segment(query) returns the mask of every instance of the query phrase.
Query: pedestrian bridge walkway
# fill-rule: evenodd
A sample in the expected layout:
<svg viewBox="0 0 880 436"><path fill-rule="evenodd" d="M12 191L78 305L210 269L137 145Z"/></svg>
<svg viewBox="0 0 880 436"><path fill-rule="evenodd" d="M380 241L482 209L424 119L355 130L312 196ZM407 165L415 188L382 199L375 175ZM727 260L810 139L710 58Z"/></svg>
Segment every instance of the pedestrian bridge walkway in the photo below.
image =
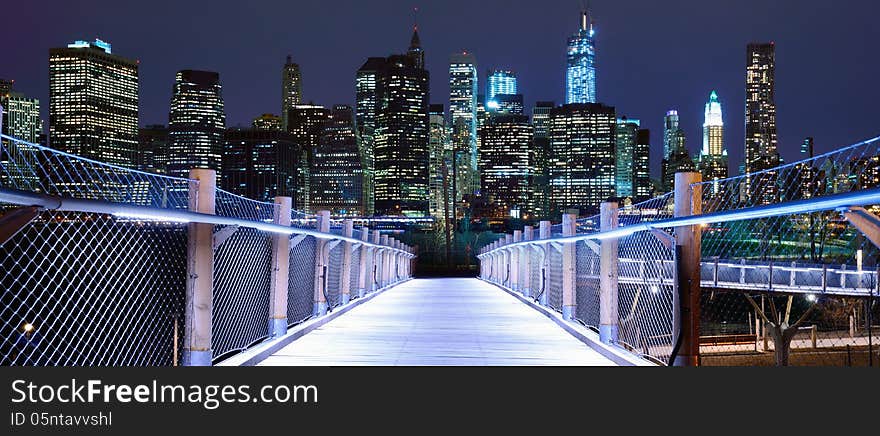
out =
<svg viewBox="0 0 880 436"><path fill-rule="evenodd" d="M473 278L414 279L392 288L296 340L262 361L258 365L313 365L317 366L382 365L615 365L610 360L564 330L551 319L494 285Z"/></svg>

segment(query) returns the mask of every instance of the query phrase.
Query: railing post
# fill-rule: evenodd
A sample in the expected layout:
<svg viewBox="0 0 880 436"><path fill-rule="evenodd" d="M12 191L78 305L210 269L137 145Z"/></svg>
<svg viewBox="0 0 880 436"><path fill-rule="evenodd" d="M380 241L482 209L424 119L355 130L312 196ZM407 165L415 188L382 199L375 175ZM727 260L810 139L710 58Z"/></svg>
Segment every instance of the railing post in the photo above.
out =
<svg viewBox="0 0 880 436"><path fill-rule="evenodd" d="M600 339L603 343L609 344L617 342L619 336L618 285L618 251L619 243L618 239L606 239L601 241L599 265L600 287L599 291ZM618 204L614 202L603 202L600 206L600 230L604 232L618 228Z"/></svg>
<svg viewBox="0 0 880 436"><path fill-rule="evenodd" d="M503 271L502 282L504 286L510 288L510 278L512 277L511 272L512 274L511 265L512 255L511 251L508 249L502 252ZM504 239L504 245L510 245L513 241L513 235L507 234Z"/></svg>
<svg viewBox="0 0 880 436"><path fill-rule="evenodd" d="M673 308L675 315L673 325L673 340L680 338L680 347L673 364L677 366L698 366L700 362L699 350L700 320L700 291L701 227L696 225L675 228L676 245L681 247L678 251L682 254L678 260L678 292L673 293ZM680 172L675 174L674 207L674 217L680 217L701 214L702 200L702 186L696 183L701 182L701 174L697 172Z"/></svg>
<svg viewBox="0 0 880 436"><path fill-rule="evenodd" d="M344 305L350 303L351 285L351 281L352 255L353 245L351 242L345 241L343 244L343 249L340 284L341 304ZM350 218L343 221L343 236L351 238L353 235L353 222Z"/></svg>
<svg viewBox="0 0 880 436"><path fill-rule="evenodd" d="M326 314L328 309L328 305L325 294L325 286L326 280L325 275L328 274L326 265L328 254L324 252L328 241L324 239L317 239L316 243L315 258L314 311L314 316L322 316ZM328 234L330 230L330 211L319 211L317 215L317 230Z"/></svg>
<svg viewBox="0 0 880 436"><path fill-rule="evenodd" d="M382 260L381 265L382 269L380 273L380 287L384 287L388 284L390 261L390 251L386 249L382 251ZM389 235L381 235L381 245L388 248L389 242Z"/></svg>
<svg viewBox="0 0 880 436"><path fill-rule="evenodd" d="M371 292L378 290L380 287L381 273L380 269L381 263L381 259L380 257L382 254L379 247L375 247L371 249L371 254L370 258L371 262L369 274L370 278L370 283L369 288ZM380 245L381 241L381 235L378 229L374 229L371 233L371 237L373 245Z"/></svg>
<svg viewBox="0 0 880 436"><path fill-rule="evenodd" d="M212 326L213 292L213 225L201 223L188 223L187 275L187 281L185 307L185 322L183 360L184 366L212 366ZM209 169L191 169L188 177L196 182L189 182L189 210L207 214L215 214L216 171Z"/></svg>
<svg viewBox="0 0 880 436"><path fill-rule="evenodd" d="M357 291L359 298L363 298L365 296L367 281L366 275L369 270L369 263L368 259L371 250L364 245L361 246L361 254L359 257L359 264L358 287ZM361 240L365 243L369 242L369 229L366 227L361 227Z"/></svg>
<svg viewBox="0 0 880 436"><path fill-rule="evenodd" d="M290 235L274 233L272 237L272 271L270 293L270 305L269 336L275 338L286 335L288 322L287 318L290 256ZM289 227L291 223L291 209L292 201L291 197L279 196L273 200L277 206L275 210L274 223Z"/></svg>
<svg viewBox="0 0 880 436"><path fill-rule="evenodd" d="M521 281L520 285L522 293L525 297L529 297L530 295L531 286L535 286L531 282L531 250L534 249L530 246L526 246L521 249L520 254L521 258L520 263ZM522 239L525 241L531 241L533 238L533 226L524 226Z"/></svg>
<svg viewBox="0 0 880 436"><path fill-rule="evenodd" d="M576 243L564 243L562 249L562 315L564 320L574 320L576 311L576 268L577 264L576 255ZM576 225L577 215L573 214L563 214L562 221L563 236L574 236L576 232Z"/></svg>
<svg viewBox="0 0 880 436"><path fill-rule="evenodd" d="M521 252L521 247L512 248L510 265L511 271L511 289L517 292L519 292L521 288L520 276ZM517 243L522 241L522 230L515 230L513 234L513 242Z"/></svg>
<svg viewBox="0 0 880 436"><path fill-rule="evenodd" d="M543 253L543 258L541 270L541 288L539 302L542 306L547 306L548 301L547 296L548 291L547 286L548 276L550 269L550 261L549 250L553 249L547 245L542 245ZM540 221L539 226L539 239L549 239L551 236L551 225L550 221Z"/></svg>

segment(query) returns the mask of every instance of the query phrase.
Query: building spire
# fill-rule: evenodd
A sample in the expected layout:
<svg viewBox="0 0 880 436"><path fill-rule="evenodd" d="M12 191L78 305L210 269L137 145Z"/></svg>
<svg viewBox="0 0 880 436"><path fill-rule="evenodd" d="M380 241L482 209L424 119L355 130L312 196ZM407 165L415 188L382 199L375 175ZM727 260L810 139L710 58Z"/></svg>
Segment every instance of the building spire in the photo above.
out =
<svg viewBox="0 0 880 436"><path fill-rule="evenodd" d="M413 33L408 51L408 55L412 58L417 68L424 68L424 51L421 47L420 40L418 33L418 26L417 15L418 9L416 6L413 10L414 16Z"/></svg>

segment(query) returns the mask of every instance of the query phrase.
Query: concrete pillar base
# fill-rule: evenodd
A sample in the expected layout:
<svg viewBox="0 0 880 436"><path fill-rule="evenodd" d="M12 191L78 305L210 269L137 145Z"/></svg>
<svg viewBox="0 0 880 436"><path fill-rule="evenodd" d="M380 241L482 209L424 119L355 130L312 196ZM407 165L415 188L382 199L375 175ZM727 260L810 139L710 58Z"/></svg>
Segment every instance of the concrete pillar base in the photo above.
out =
<svg viewBox="0 0 880 436"><path fill-rule="evenodd" d="M200 351L184 350L183 355L183 366L212 366L212 352L209 350L204 351Z"/></svg>
<svg viewBox="0 0 880 436"><path fill-rule="evenodd" d="M574 320L574 315L576 307L577 306L572 306L568 305L570 306L563 306L562 309L562 316L564 320L570 321Z"/></svg>
<svg viewBox="0 0 880 436"><path fill-rule="evenodd" d="M284 336L287 332L287 328L288 324L286 316L285 318L274 318L269 320L269 337L276 338Z"/></svg>
<svg viewBox="0 0 880 436"><path fill-rule="evenodd" d="M600 341L603 343L608 344L616 343L618 340L618 325L600 325L599 328Z"/></svg>
<svg viewBox="0 0 880 436"><path fill-rule="evenodd" d="M341 297L341 304L344 305L348 304L350 301L350 294L342 294Z"/></svg>
<svg viewBox="0 0 880 436"><path fill-rule="evenodd" d="M539 304L542 306L548 306L547 294L546 291L543 293L542 293L539 299Z"/></svg>
<svg viewBox="0 0 880 436"><path fill-rule="evenodd" d="M528 288L524 288L522 291L523 296L527 297L526 298L530 297L531 293L531 290Z"/></svg>
<svg viewBox="0 0 880 436"><path fill-rule="evenodd" d="M358 289L358 298L363 298L365 296L366 290L362 288L360 289Z"/></svg>
<svg viewBox="0 0 880 436"><path fill-rule="evenodd" d="M315 302L313 314L316 317L322 316L327 314L328 308L328 306L327 302Z"/></svg>

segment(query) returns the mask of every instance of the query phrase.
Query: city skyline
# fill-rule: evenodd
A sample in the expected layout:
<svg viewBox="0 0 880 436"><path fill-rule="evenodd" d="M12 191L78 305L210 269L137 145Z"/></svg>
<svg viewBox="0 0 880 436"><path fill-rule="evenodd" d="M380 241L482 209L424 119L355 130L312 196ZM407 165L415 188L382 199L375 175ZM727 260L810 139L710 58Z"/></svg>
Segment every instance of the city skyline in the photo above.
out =
<svg viewBox="0 0 880 436"><path fill-rule="evenodd" d="M864 45L846 43L850 40L880 40L880 31L870 24L869 13L851 15L848 8L784 1L768 5L755 1L708 7L693 0L660 6L647 2L638 5L591 2L596 25L598 81L602 87L600 101L620 107L652 131L652 162L659 162L663 113L672 107L680 111L687 136L698 138L706 93L715 88L728 110L725 132L733 173L743 156L744 48L751 41L776 41L779 60L777 67L780 151L787 162L793 160L805 135L815 137L817 153L877 134L870 126L870 106L880 95L877 87L870 86L870 71L876 71L879 62ZM218 14L216 24L188 29L161 27L167 31L144 39L142 26L158 25L168 7L161 2L147 6L104 4L101 17L85 17L75 22L64 19L75 11L75 5L59 5L42 11L19 2L8 6L9 15L19 17L10 23L9 32L37 27L44 30L7 49L7 55L16 60L4 68L4 78L16 80L17 91L48 103L46 51L72 40L101 38L112 42L119 53L141 61L141 126L167 122L166 108L175 71L188 68L218 71L223 77L230 126L246 126L253 117L278 110L278 71L288 53L303 67L304 99L328 106L335 104L354 104L354 90L349 78L366 56L399 47L411 35L412 5L394 3L374 8L350 2L338 11L322 11L318 2L297 3L298 14L311 17L299 28L280 33L283 13L251 11ZM443 75L448 54L468 46L480 60L481 69L500 67L517 70L528 113L535 100L563 101L565 40L574 30L581 3L565 1L536 5L525 2L506 3L504 8L492 1L467 7L477 9L460 24L471 28L451 35L443 30L452 24L456 4L420 5L419 25L428 56L427 65L432 74L432 103L445 103L448 90ZM503 18L520 24L521 33L498 35L480 19L482 10L497 12ZM224 35L219 24L241 20L265 21L265 33ZM347 37L364 26L365 17L377 24L367 37ZM322 38L304 37L331 24L349 29L339 33L321 31ZM345 49L330 58L326 54L345 40ZM652 47L671 46L681 49L654 54ZM123 18L137 16L141 26L129 26ZM821 49L825 62L816 64L812 53ZM811 83L825 83L826 92L815 93ZM48 127L48 104L41 104L44 121ZM698 140L687 144L691 153L699 149ZM663 34L662 41L652 42L652 34ZM696 37L712 28L712 37ZM748 13L761 5L761 16ZM819 32L801 32L805 28L823 29ZM880 6L861 2L870 10ZM842 80L823 80L840 74ZM175 5L186 10L197 6ZM502 43L511 36L514 43Z"/></svg>

